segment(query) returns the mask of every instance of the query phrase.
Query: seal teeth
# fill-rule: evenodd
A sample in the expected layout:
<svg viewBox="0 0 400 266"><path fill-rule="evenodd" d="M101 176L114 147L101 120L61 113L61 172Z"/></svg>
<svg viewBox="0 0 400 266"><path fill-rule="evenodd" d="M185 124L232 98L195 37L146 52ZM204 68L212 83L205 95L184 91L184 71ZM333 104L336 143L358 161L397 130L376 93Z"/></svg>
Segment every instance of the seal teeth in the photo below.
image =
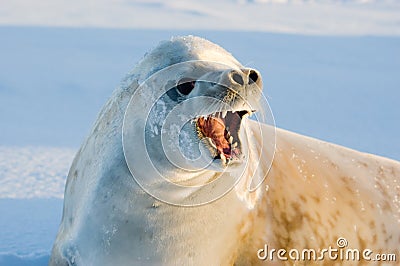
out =
<svg viewBox="0 0 400 266"><path fill-rule="evenodd" d="M222 118L225 118L227 114L227 111L222 111Z"/></svg>
<svg viewBox="0 0 400 266"><path fill-rule="evenodd" d="M236 142L231 145L232 148L236 148L238 146L238 142Z"/></svg>
<svg viewBox="0 0 400 266"><path fill-rule="evenodd" d="M220 157L224 164L226 164L227 159L226 158L224 154L222 153L221 152Z"/></svg>
<svg viewBox="0 0 400 266"><path fill-rule="evenodd" d="M212 140L211 138L207 138L209 143L213 148L217 149L216 145L215 144Z"/></svg>
<svg viewBox="0 0 400 266"><path fill-rule="evenodd" d="M232 144L233 140L233 136L230 136L229 139L229 143Z"/></svg>

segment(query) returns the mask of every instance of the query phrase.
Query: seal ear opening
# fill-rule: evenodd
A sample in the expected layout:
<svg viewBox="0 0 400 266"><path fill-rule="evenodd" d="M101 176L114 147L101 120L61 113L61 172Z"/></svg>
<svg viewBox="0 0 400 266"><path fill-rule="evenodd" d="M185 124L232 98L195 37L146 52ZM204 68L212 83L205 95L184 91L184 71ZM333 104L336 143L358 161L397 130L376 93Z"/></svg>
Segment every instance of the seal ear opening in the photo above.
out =
<svg viewBox="0 0 400 266"><path fill-rule="evenodd" d="M177 86L176 86L179 93L183 95L187 95L194 89L196 81L192 79L184 78L179 81Z"/></svg>

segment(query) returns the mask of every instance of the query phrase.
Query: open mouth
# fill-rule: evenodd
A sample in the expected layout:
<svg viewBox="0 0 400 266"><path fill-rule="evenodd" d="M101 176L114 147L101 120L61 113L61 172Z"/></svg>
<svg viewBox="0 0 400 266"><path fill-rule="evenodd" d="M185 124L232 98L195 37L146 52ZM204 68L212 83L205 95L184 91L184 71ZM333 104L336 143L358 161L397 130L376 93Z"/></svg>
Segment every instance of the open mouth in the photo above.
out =
<svg viewBox="0 0 400 266"><path fill-rule="evenodd" d="M239 111L223 111L214 113L206 116L202 116L197 119L196 125L198 134L200 139L206 139L205 143L209 148L215 159L221 159L224 164L236 158L239 159L239 155L241 155L241 143L239 137L239 131L243 117L250 115L253 111L244 110Z"/></svg>

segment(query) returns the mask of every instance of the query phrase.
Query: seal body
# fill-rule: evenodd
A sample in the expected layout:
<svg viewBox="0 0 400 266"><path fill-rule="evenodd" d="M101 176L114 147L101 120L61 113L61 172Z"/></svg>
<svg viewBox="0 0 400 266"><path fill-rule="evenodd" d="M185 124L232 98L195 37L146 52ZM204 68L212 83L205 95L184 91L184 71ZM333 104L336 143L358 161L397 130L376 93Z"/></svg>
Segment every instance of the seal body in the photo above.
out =
<svg viewBox="0 0 400 266"><path fill-rule="evenodd" d="M195 124L200 135L193 134L191 125L182 127L187 143L180 144L183 151L193 143L206 151L202 161L181 160L182 168L167 162L166 157L157 151L161 145L157 141L157 118L161 107L171 110L185 97L221 95L221 100L229 98L225 90L231 88L247 102L257 101L259 94L255 86L262 87L261 76L256 70L245 68L231 55L219 46L198 37L188 36L176 38L162 43L145 56L131 72L103 108L90 134L78 152L69 171L65 192L63 217L52 252L50 265L205 265L293 264L293 257L285 261L263 259L259 251L267 245L272 248L311 248L320 249L334 245L339 237L346 238L352 248L369 248L376 251L398 252L400 241L400 205L399 198L400 166L398 162L376 156L364 154L338 146L277 129L275 158L270 170L267 158L272 158L275 150L263 144L263 136L270 136L276 130L243 117L241 101L229 101L230 109L204 111L205 117L196 117ZM124 126L129 130L143 129L144 137L149 139L146 150L153 159L159 172L168 174L172 181L187 185L196 179L211 183L217 172L225 172L236 164L247 163L242 175L231 190L209 203L194 207L181 207L148 194L135 179L132 171L145 179L154 172L138 159L146 156L141 149L135 150L137 139L122 138ZM213 83L197 82L193 87L179 87L180 74L170 78L176 81L174 89L162 95L163 105L152 107L148 116L149 124L144 122L139 111L151 100L147 95L140 98L136 107L128 108L133 95L139 91L141 84L156 72L176 64L194 60L222 62L224 66L195 65L203 71L197 76L207 79L210 75L226 86L217 86ZM207 196L207 188L200 187L184 193L166 192L163 196L185 198L185 203ZM220 137L218 128L236 125L235 113L240 113L241 127L231 134L233 139L241 140L235 146L229 135ZM247 189L254 175L267 176L266 180L254 190ZM190 112L200 109L206 102L181 106ZM132 158L136 171L127 162L127 153ZM134 121L123 121L130 111ZM201 168L204 160L212 162L205 168ZM131 149L124 152L124 140Z"/></svg>

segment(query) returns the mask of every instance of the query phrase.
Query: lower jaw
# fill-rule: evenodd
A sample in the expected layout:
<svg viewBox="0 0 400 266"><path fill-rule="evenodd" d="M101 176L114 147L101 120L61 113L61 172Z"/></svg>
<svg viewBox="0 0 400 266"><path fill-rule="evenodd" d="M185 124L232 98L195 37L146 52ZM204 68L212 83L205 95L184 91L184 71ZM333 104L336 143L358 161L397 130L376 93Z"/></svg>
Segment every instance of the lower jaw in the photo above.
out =
<svg viewBox="0 0 400 266"><path fill-rule="evenodd" d="M219 159L214 159L214 160L210 165L208 169L211 170L218 172L226 172L228 173L233 172L239 169L243 165L243 161L239 160L231 161L226 164L224 163Z"/></svg>
<svg viewBox="0 0 400 266"><path fill-rule="evenodd" d="M219 149L215 144L210 138L206 137L207 138L203 138L203 144L207 147L210 152L210 156L214 156L214 160L220 160L222 164L227 165L228 165L233 162L241 161L241 155L240 148L238 148L238 147L242 146L238 144L239 141L236 142L234 147L233 147L231 142L230 145L229 149L231 150L231 154L227 155L223 153L222 148Z"/></svg>
<svg viewBox="0 0 400 266"><path fill-rule="evenodd" d="M241 155L242 154L240 154L233 157L227 158L221 158L221 156L220 154L218 158L214 158L213 163L214 163L223 167L223 168L230 167L237 165L239 165L243 163L243 159Z"/></svg>

